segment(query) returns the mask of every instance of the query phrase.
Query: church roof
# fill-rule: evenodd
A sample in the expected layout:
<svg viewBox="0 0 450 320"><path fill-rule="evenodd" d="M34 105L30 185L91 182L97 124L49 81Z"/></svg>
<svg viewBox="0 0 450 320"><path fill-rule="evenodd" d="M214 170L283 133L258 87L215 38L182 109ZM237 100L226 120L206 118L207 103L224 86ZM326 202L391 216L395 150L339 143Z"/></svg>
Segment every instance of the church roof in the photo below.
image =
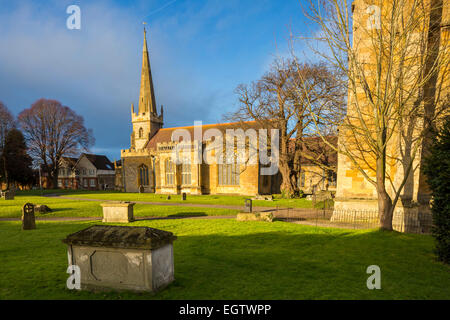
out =
<svg viewBox="0 0 450 320"><path fill-rule="evenodd" d="M337 163L337 154L330 146L326 145L320 137L304 137L304 151L305 155L302 160L302 164L307 165L313 165L317 163L324 163L330 166L335 166ZM185 129L190 133L192 141L194 138L194 126L184 126L180 127L164 128L158 130L158 131L148 142L146 146L147 150L155 150L158 143L166 143L172 141L172 133L178 129ZM228 129L241 129L246 130L250 128L256 129L265 128L262 124L255 121L247 121L243 122L222 123L201 125L202 133L209 129L217 129L224 133ZM333 145L337 145L337 136L325 137ZM292 151L294 144L294 140L291 138L290 149Z"/></svg>
<svg viewBox="0 0 450 320"><path fill-rule="evenodd" d="M192 141L194 138L194 126L182 126L184 127L163 128L158 130L158 131L149 141L146 146L147 149L156 149L157 143L171 142L173 132L178 129L185 129L190 133ZM255 121L246 121L244 122L221 123L215 124L206 124L201 126L203 134L207 129L217 129L224 133L228 129L241 129L246 130L250 128L256 129L263 128L263 126Z"/></svg>
<svg viewBox="0 0 450 320"><path fill-rule="evenodd" d="M330 166L336 166L337 162L337 153L331 147L324 143L320 137L304 137L304 153L305 155L302 160L302 164L307 165L315 165L317 162L326 164ZM184 126L186 127L163 128L158 130L158 131L147 143L146 148L149 150L156 150L157 143L172 142L172 133L178 129L184 129L188 131L193 141L194 137L194 126ZM255 121L247 121L243 122L234 122L224 123L206 124L201 126L202 130L202 134L209 129L217 129L224 133L228 129L241 129L246 130L250 128L255 129L261 129L265 127ZM335 136L325 137L332 145L337 146L337 137ZM294 139L291 139L290 150L293 150L294 144Z"/></svg>

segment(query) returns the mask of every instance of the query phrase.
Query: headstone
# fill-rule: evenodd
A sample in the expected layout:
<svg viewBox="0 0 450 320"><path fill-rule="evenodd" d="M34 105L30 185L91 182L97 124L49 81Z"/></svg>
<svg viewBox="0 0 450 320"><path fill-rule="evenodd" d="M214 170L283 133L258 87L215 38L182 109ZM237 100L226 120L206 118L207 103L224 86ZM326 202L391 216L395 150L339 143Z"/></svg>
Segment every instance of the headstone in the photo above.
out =
<svg viewBox="0 0 450 320"><path fill-rule="evenodd" d="M186 194L184 191L182 194L182 200L185 201L186 199Z"/></svg>
<svg viewBox="0 0 450 320"><path fill-rule="evenodd" d="M170 232L146 227L117 226L95 225L69 235L62 241L68 245L68 260L70 265L77 265L80 269L81 290L128 290L142 292L157 292L172 282L174 278L173 242L177 237Z"/></svg>
<svg viewBox="0 0 450 320"><path fill-rule="evenodd" d="M34 206L35 208L35 212L38 212L42 214L48 213L53 211L46 205L36 205Z"/></svg>
<svg viewBox="0 0 450 320"><path fill-rule="evenodd" d="M245 199L245 205L244 212L248 213L252 213L252 200L250 199Z"/></svg>
<svg viewBox="0 0 450 320"><path fill-rule="evenodd" d="M167 200L170 200L171 198L171 196L169 194L167 197Z"/></svg>
<svg viewBox="0 0 450 320"><path fill-rule="evenodd" d="M128 202L113 201L105 203L100 203L103 208L103 218L102 222L107 222L105 223L111 222L126 223L134 221L133 209L134 203Z"/></svg>
<svg viewBox="0 0 450 320"><path fill-rule="evenodd" d="M144 190L144 186L140 185L139 188L139 193L144 193L145 189Z"/></svg>
<svg viewBox="0 0 450 320"><path fill-rule="evenodd" d="M31 230L36 228L35 223L34 205L30 203L27 203L23 206L22 211L22 229L25 230Z"/></svg>

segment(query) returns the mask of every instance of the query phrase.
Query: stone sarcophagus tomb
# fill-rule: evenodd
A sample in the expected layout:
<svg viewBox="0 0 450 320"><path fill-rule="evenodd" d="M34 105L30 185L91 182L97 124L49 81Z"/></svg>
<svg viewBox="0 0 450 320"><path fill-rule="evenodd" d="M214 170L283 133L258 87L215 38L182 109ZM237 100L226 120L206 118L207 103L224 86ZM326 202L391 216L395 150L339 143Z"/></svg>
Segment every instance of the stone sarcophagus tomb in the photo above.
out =
<svg viewBox="0 0 450 320"><path fill-rule="evenodd" d="M109 222L126 223L134 221L133 209L134 203L129 202L111 201L113 202L100 203L103 208L103 218L102 222Z"/></svg>
<svg viewBox="0 0 450 320"><path fill-rule="evenodd" d="M156 292L171 283L174 279L173 242L177 238L171 232L145 227L118 226L95 225L69 235L62 241L68 245L68 264L78 266L80 271L81 289L88 290L126 290L142 292Z"/></svg>

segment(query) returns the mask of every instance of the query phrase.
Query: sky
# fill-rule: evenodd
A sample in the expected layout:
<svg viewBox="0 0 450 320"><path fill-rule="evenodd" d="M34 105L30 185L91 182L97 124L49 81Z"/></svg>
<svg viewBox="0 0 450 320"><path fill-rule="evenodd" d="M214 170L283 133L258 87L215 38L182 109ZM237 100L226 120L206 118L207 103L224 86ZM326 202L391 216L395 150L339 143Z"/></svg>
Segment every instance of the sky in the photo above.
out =
<svg viewBox="0 0 450 320"><path fill-rule="evenodd" d="M275 56L288 56L290 34L305 35L314 32L303 14L300 0L151 0L136 1L126 0L74 1L55 0L51 1L0 0L0 99L15 116L41 98L56 99L84 117L86 128L92 128L96 142L90 152L107 155L111 160L120 159L120 150L129 148L131 128L131 103L138 104L143 40L143 21L147 23L147 36L157 107L164 105L164 127L191 125L199 119L205 124L221 122L225 113L235 110L239 104L234 89L240 84L257 80L269 67ZM81 29L67 29L66 22L70 15L66 11L69 5L78 5L81 12ZM296 55L309 59L307 45L295 42Z"/></svg>

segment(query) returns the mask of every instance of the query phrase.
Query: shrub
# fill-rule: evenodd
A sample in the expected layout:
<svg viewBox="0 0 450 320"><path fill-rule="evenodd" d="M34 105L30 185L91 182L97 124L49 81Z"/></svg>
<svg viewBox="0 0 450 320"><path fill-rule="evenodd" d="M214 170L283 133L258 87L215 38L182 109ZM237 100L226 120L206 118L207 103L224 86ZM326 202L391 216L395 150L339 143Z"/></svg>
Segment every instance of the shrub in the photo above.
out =
<svg viewBox="0 0 450 320"><path fill-rule="evenodd" d="M433 225L432 233L436 241L436 251L438 259L448 264L450 261L450 115L445 119L443 129L433 138L433 142L430 149L430 155L425 159L424 172L427 177L427 181L432 192L432 198L431 207L433 218Z"/></svg>

